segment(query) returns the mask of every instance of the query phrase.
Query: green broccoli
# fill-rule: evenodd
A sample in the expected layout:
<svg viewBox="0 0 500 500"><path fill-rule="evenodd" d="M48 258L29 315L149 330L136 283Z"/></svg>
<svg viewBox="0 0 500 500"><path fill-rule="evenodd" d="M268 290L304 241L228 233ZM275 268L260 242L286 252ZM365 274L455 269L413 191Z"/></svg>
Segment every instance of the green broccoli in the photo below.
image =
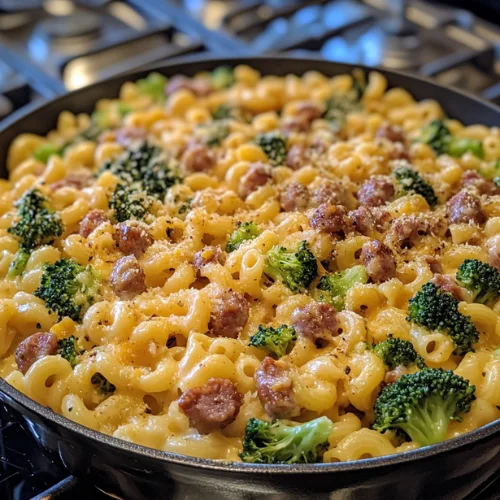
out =
<svg viewBox="0 0 500 500"><path fill-rule="evenodd" d="M19 219L7 231L20 239L20 246L25 250L30 251L44 244L50 244L63 233L63 225L60 217L53 209L50 205L47 199L39 190L35 188L26 192L15 204L17 209Z"/></svg>
<svg viewBox="0 0 500 500"><path fill-rule="evenodd" d="M250 418L246 426L243 444L243 450L239 457L245 462L275 464L284 463L288 464L299 463L312 463L321 461L322 456L328 445L328 439L333 430L334 424L325 416L300 424L288 424L280 420L271 423L254 418Z"/></svg>
<svg viewBox="0 0 500 500"><path fill-rule="evenodd" d="M67 316L76 321L80 321L85 312L94 302L99 293L99 282L97 274L92 266L81 266L73 260L62 258L54 263L45 265L41 279L40 286L35 290L34 295L43 300L49 310L57 312L60 319Z"/></svg>
<svg viewBox="0 0 500 500"><path fill-rule="evenodd" d="M358 265L345 270L322 276L317 286L316 298L321 302L326 302L332 305L338 310L344 309L345 305L344 300L348 290L357 284L366 284L370 278L364 266Z"/></svg>
<svg viewBox="0 0 500 500"><path fill-rule="evenodd" d="M302 241L296 251L288 251L284 247L274 246L267 254L264 269L264 273L274 280L281 280L287 288L294 292L303 292L312 282L318 276L318 267L316 259L312 253L307 247L306 241Z"/></svg>
<svg viewBox="0 0 500 500"><path fill-rule="evenodd" d="M413 374L405 374L398 381L383 388L374 405L375 419L373 428L382 433L390 429L403 431L413 441L422 446L433 444L446 439L449 422L453 420L461 421L462 415L470 411L471 404L475 399L475 387L466 380L450 371L426 368Z"/></svg>
<svg viewBox="0 0 500 500"><path fill-rule="evenodd" d="M280 131L273 131L271 132L257 134L254 141L265 153L271 165L276 166L284 165L287 155L287 139Z"/></svg>
<svg viewBox="0 0 500 500"><path fill-rule="evenodd" d="M498 186L500 186L500 160L495 161L487 163L482 165L479 169L479 174L483 177L494 182Z"/></svg>
<svg viewBox="0 0 500 500"><path fill-rule="evenodd" d="M153 72L149 74L144 78L140 79L135 83L140 94L148 96L155 101L160 103L164 102L165 98L165 87L167 83L168 79L163 75L157 72Z"/></svg>
<svg viewBox="0 0 500 500"><path fill-rule="evenodd" d="M373 346L373 351L385 364L388 370L393 370L399 366L403 366L407 367L415 365L419 368L425 368L425 363L422 357L417 354L413 345L410 341L404 340L394 337L389 337L388 339Z"/></svg>
<svg viewBox="0 0 500 500"><path fill-rule="evenodd" d="M408 166L402 166L395 169L392 173L397 183L399 195L410 194L419 194L428 202L429 206L434 207L438 201L432 186L425 181L419 173Z"/></svg>
<svg viewBox="0 0 500 500"><path fill-rule="evenodd" d="M454 353L458 355L463 355L473 350L473 344L479 340L479 334L469 317L462 314L458 311L458 307L459 303L451 294L444 291L430 281L422 286L421 290L412 298L409 301L408 315L406 320L422 326L430 330L436 330L444 333L450 336L455 345Z"/></svg>
<svg viewBox="0 0 500 500"><path fill-rule="evenodd" d="M106 395L114 393L116 389L115 385L109 382L102 374L97 372L91 378L91 383L95 386L99 393Z"/></svg>
<svg viewBox="0 0 500 500"><path fill-rule="evenodd" d="M70 363L73 368L75 367L78 362L79 356L85 351L78 349L76 337L72 336L67 338L64 338L58 341L59 354Z"/></svg>
<svg viewBox="0 0 500 500"><path fill-rule="evenodd" d="M40 146L34 151L33 156L36 160L41 162L46 163L52 155L61 156L62 148L53 144L48 143Z"/></svg>
<svg viewBox="0 0 500 500"><path fill-rule="evenodd" d="M195 128L194 133L195 138L201 143L205 145L210 147L219 146L222 142L229 134L229 130L224 124L219 121L213 122L199 125Z"/></svg>
<svg viewBox="0 0 500 500"><path fill-rule="evenodd" d="M473 293L474 302L485 304L489 302L497 300L500 295L500 272L495 268L476 259L466 259L459 265L456 275L457 282Z"/></svg>
<svg viewBox="0 0 500 500"><path fill-rule="evenodd" d="M429 145L438 155L445 154L456 157L460 157L467 152L470 152L481 159L484 154L481 142L477 140L464 138L459 138L452 135L449 129L442 120L435 119L421 129L421 133L418 141Z"/></svg>
<svg viewBox="0 0 500 500"><path fill-rule="evenodd" d="M212 85L216 90L220 90L225 89L231 87L235 83L235 79L233 69L228 66L220 66L215 69L211 72Z"/></svg>
<svg viewBox="0 0 500 500"><path fill-rule="evenodd" d="M177 163L174 159L169 157L159 148L150 144L146 141L142 141L133 144L116 159L105 163L99 172L109 171L119 178L125 184L139 183L147 194L153 196L162 201L168 189L182 180L179 174L179 167Z"/></svg>
<svg viewBox="0 0 500 500"><path fill-rule="evenodd" d="M153 198L149 196L143 191L138 183L134 183L129 185L118 183L113 192L108 206L113 209L115 219L119 222L124 222L132 219L143 220L149 212L153 204Z"/></svg>
<svg viewBox="0 0 500 500"><path fill-rule="evenodd" d="M12 279L23 274L27 264L30 257L30 252L24 249L25 248L20 248L16 253L14 259L11 263L8 270L7 278Z"/></svg>
<svg viewBox="0 0 500 500"><path fill-rule="evenodd" d="M296 340L296 333L294 328L286 325L280 325L278 328L266 327L259 325L257 333L250 337L249 345L267 350L277 358L284 356L287 352L292 342Z"/></svg>
<svg viewBox="0 0 500 500"><path fill-rule="evenodd" d="M220 121L232 119L241 122L250 123L252 119L252 116L250 112L240 107L236 107L226 104L222 104L216 108L212 115L213 120Z"/></svg>
<svg viewBox="0 0 500 500"><path fill-rule="evenodd" d="M240 221L236 230L230 236L226 245L226 251L229 253L234 251L240 247L244 242L252 240L256 238L260 235L260 231L257 225L253 222L247 222L241 223Z"/></svg>
<svg viewBox="0 0 500 500"><path fill-rule="evenodd" d="M344 126L349 113L360 111L362 109L361 100L364 91L364 87L356 79L353 87L349 92L341 94L334 94L326 101L325 110L322 117L329 122L331 127L336 131L339 131Z"/></svg>

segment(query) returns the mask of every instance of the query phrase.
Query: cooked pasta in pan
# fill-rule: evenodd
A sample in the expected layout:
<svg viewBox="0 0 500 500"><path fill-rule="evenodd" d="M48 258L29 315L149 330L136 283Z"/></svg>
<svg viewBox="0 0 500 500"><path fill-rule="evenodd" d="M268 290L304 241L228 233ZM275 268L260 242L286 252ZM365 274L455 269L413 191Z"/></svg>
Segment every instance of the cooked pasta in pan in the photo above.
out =
<svg viewBox="0 0 500 500"><path fill-rule="evenodd" d="M478 125L466 126L446 116L437 101L415 101L404 88L390 88L378 72L327 77L316 72L283 77L265 76L244 65L196 75L167 78L157 72L122 86L118 99L101 99L91 115L62 112L55 129L44 136L20 134L8 150L8 180L0 180L0 377L41 404L86 427L148 447L203 458L260 463L287 463L347 461L403 452L460 435L500 418L500 129Z"/></svg>

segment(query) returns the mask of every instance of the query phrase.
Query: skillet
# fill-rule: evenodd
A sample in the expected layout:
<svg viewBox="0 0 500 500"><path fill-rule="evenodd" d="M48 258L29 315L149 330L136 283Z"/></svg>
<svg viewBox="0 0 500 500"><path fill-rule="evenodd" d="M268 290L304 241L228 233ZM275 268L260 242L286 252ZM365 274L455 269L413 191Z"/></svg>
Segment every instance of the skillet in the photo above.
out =
<svg viewBox="0 0 500 500"><path fill-rule="evenodd" d="M195 500L230 499L326 499L330 500L392 498L417 499L421 498L454 499L466 498L481 485L492 481L497 476L500 453L500 420L465 435L431 446L395 455L344 463L292 465L268 465L241 463L227 463L159 451L123 441L86 428L59 415L30 399L0 379L0 400L12 409L13 416L20 420L52 458L61 462L71 474L88 480L103 490L128 499L174 498ZM317 60L286 57L261 57L230 59L217 59L198 56L171 62L166 65L112 78L64 95L41 105L12 115L0 125L0 174L6 176L5 162L9 144L19 134L29 132L44 135L55 126L60 111L90 112L98 99L117 96L123 82L140 79L153 70L169 76L180 74L191 75L223 65L248 64L264 74L283 75L289 73L301 74L309 70L316 70L329 76L352 72L354 66ZM467 124L480 123L490 126L500 126L500 108L467 93L443 87L423 78L377 68L387 79L390 87L404 87L418 100L429 98L437 100L448 115ZM366 71L375 69L356 65Z"/></svg>

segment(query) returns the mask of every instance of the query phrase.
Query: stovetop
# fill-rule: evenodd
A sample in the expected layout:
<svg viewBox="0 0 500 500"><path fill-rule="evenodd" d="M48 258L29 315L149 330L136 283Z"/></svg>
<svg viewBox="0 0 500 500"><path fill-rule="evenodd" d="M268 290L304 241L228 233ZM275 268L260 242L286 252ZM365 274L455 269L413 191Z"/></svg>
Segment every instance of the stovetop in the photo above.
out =
<svg viewBox="0 0 500 500"><path fill-rule="evenodd" d="M335 61L384 66L430 76L446 86L453 85L468 90L500 104L500 0L490 0L489 22L448 4L467 6L467 0L425 3L418 1L390 0L75 0L0 0L0 118L29 103L58 95L110 76L186 54L209 51L218 56L240 56L284 52L307 56L312 55ZM0 498L8 500L47 499L73 500L110 498L92 486L91 482L68 477L60 465L47 458L31 436L0 405ZM470 498L481 500L500 500L498 480L485 485ZM178 494L175 500L189 500L189 495ZM488 0L475 0L476 7Z"/></svg>

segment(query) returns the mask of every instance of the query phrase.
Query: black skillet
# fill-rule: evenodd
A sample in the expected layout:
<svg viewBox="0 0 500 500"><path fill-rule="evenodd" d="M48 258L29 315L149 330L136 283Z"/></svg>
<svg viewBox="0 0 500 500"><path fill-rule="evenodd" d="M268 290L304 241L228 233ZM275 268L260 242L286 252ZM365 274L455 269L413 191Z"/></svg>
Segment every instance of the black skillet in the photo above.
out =
<svg viewBox="0 0 500 500"><path fill-rule="evenodd" d="M309 499L349 500L354 499L459 499L468 497L480 484L490 482L497 472L500 453L500 420L465 435L433 446L396 455L344 463L296 465L257 465L242 463L224 463L164 452L128 443L85 428L39 405L0 379L0 400L9 406L45 449L56 459L61 460L70 473L79 477L87 476L89 481L106 491L128 499L143 499L170 498L195 500L242 499L247 500L261 498L270 500ZM89 112L100 97L117 97L121 84L144 77L149 71L142 71L110 79L70 93L4 121L0 129L0 162L5 177L5 159L10 142L21 133L30 132L44 135L55 126L58 115L64 110L75 112ZM403 87L417 99L431 98L438 101L449 116L468 124L480 123L490 126L500 126L500 108L463 92L442 87L428 80L382 69L377 69L388 78L390 87ZM189 75L225 64L233 66L244 62L265 74L284 75L290 73L301 74L309 70L316 70L327 75L351 73L353 66L322 61L277 57L215 59L201 58L179 61L154 69L169 76L180 73Z"/></svg>

